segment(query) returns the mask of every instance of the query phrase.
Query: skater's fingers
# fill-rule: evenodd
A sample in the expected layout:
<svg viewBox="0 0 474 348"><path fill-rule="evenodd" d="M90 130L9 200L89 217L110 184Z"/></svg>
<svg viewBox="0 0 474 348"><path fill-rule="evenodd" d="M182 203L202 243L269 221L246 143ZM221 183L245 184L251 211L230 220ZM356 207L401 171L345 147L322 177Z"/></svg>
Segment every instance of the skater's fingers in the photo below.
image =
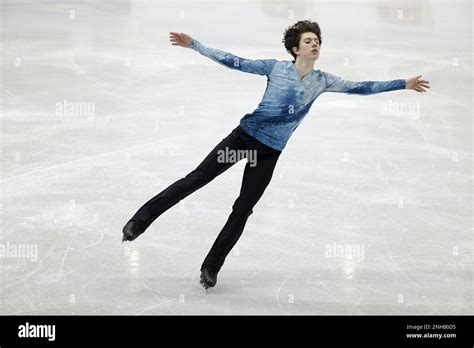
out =
<svg viewBox="0 0 474 348"><path fill-rule="evenodd" d="M170 35L170 38L177 39L179 39L177 40L181 39L181 36L178 34L176 35Z"/></svg>
<svg viewBox="0 0 474 348"><path fill-rule="evenodd" d="M418 85L426 88L430 88L430 86L426 84L422 83L418 83L420 84Z"/></svg>
<svg viewBox="0 0 474 348"><path fill-rule="evenodd" d="M175 37L171 37L170 40L170 42L178 44L182 41L180 39Z"/></svg>

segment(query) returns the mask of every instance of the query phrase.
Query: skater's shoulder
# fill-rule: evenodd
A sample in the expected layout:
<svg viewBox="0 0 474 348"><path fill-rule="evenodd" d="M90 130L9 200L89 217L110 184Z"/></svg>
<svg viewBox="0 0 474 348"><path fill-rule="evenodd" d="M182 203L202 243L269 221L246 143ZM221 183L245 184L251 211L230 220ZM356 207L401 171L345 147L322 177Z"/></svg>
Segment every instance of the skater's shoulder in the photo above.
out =
<svg viewBox="0 0 474 348"><path fill-rule="evenodd" d="M320 78L323 78L327 80L332 80L337 78L337 76L324 70L317 69L313 69L317 74Z"/></svg>
<svg viewBox="0 0 474 348"><path fill-rule="evenodd" d="M288 70L289 68L289 67L288 63L292 63L285 60L271 59L267 59L268 64L270 65L273 72Z"/></svg>
<svg viewBox="0 0 474 348"><path fill-rule="evenodd" d="M292 61L288 60L280 60L276 63L283 69L290 70L290 69L294 69L294 63Z"/></svg>

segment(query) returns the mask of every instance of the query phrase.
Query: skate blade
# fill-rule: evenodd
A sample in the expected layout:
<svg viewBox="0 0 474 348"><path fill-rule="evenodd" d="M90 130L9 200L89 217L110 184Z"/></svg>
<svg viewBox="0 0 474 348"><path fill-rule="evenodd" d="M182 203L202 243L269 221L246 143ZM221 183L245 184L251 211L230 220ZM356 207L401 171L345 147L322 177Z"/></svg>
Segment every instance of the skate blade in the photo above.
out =
<svg viewBox="0 0 474 348"><path fill-rule="evenodd" d="M207 284L202 281L202 278L200 281L201 286L205 289L203 290L206 290L207 291L209 287Z"/></svg>
<svg viewBox="0 0 474 348"><path fill-rule="evenodd" d="M128 241L127 236L124 234L123 233L122 240L122 244L127 241Z"/></svg>

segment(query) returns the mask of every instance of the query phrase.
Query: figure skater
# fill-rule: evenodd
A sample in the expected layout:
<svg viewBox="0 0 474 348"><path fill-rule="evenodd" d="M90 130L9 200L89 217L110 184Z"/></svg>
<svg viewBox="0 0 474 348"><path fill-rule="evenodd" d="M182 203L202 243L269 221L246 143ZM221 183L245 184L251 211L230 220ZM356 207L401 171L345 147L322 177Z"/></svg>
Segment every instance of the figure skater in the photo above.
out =
<svg viewBox="0 0 474 348"><path fill-rule="evenodd" d="M221 50L208 47L184 33L170 32L170 41L173 46L179 46L192 49L216 62L229 68L267 77L267 87L262 99L257 108L251 113L245 114L236 128L214 148L196 168L184 177L175 182L144 204L128 222L124 227L122 241L132 241L142 234L156 218L183 199L215 178L238 161L222 158L223 151L244 151L255 154L256 164L247 162L244 170L240 193L233 205L231 214L201 265L200 283L206 290L216 285L218 274L228 254L241 236L248 217L253 213L253 208L262 196L271 179L276 164L288 140L308 112L315 99L324 92L335 92L351 94L367 95L404 89L425 92L430 82L421 79L421 75L411 78L386 81L349 81L323 71L314 69L314 65L320 54L322 40L320 27L316 21L299 21L285 30L282 41L287 51L294 57L293 61L270 59L246 59Z"/></svg>

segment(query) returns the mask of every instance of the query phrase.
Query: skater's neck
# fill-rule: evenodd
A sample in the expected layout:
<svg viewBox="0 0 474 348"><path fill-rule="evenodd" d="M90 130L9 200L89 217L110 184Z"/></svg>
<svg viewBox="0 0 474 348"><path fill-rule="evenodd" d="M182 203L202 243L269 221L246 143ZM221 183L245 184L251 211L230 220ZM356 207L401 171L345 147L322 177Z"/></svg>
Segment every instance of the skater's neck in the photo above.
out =
<svg viewBox="0 0 474 348"><path fill-rule="evenodd" d="M301 57L297 57L296 61L293 63L298 73L299 80L300 80L308 73L312 70L313 70L314 66L315 60L310 59L306 60L302 59L298 59Z"/></svg>

